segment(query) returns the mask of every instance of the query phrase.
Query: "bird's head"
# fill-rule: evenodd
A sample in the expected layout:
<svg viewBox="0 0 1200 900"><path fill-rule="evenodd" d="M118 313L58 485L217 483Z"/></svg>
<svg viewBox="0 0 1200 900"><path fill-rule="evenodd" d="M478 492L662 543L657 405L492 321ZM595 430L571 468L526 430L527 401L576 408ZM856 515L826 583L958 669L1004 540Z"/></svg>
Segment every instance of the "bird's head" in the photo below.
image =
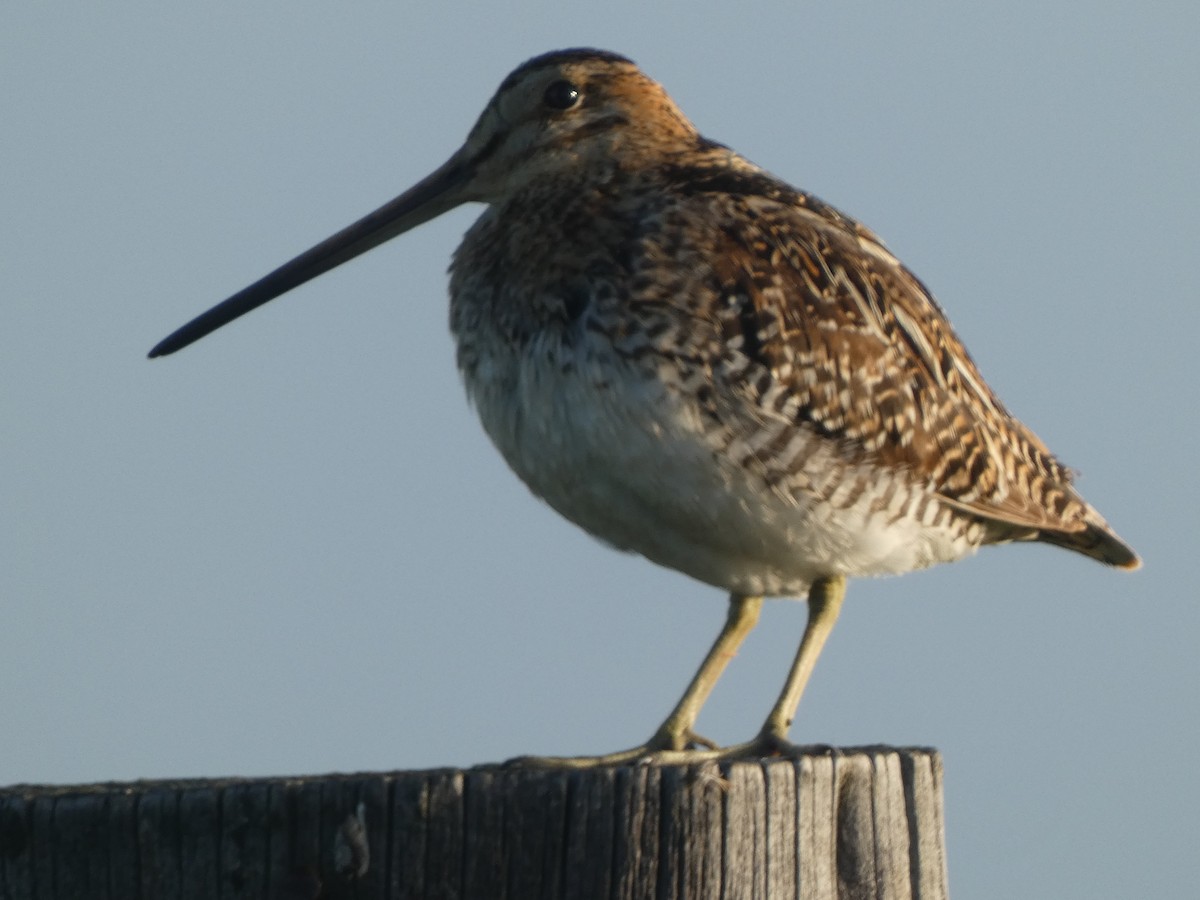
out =
<svg viewBox="0 0 1200 900"><path fill-rule="evenodd" d="M153 357L174 353L250 310L465 202L499 203L512 194L540 181L599 178L618 169L648 166L673 155L693 151L702 143L699 134L662 88L626 58L606 51L578 49L548 53L523 63L502 82L462 145L444 164L404 193L186 324L158 344L149 354Z"/></svg>

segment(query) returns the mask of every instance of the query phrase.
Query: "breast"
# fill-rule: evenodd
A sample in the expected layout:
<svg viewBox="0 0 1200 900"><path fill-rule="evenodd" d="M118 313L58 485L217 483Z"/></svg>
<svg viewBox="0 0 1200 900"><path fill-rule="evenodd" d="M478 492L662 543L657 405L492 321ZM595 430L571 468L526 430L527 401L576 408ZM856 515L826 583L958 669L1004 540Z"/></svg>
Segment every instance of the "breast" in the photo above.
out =
<svg viewBox="0 0 1200 900"><path fill-rule="evenodd" d="M611 353L602 342L585 337L570 347L543 333L515 354L509 347L476 348L472 365L462 369L467 390L486 432L515 473L537 495L570 520L617 549L641 553L655 561L724 587L727 579L713 571L707 537L727 514L721 510L730 491L709 451L686 425L687 412L665 386Z"/></svg>

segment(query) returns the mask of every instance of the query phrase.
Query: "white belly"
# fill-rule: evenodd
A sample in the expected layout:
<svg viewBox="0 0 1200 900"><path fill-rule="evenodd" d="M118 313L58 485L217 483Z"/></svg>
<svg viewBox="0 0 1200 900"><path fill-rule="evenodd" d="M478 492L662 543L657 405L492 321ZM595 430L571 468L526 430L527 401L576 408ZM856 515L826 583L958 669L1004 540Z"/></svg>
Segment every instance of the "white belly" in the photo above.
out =
<svg viewBox="0 0 1200 900"><path fill-rule="evenodd" d="M963 557L975 548L954 529L897 515L916 495L898 491L892 507L870 511L871 491L853 508L842 509L801 493L786 494L768 487L762 479L716 452L704 433L698 409L682 394L595 345L589 353L571 352L572 366L561 367L562 347L538 347L536 341L519 354L484 355L467 386L486 431L519 478L557 511L599 539L710 584L742 594L803 596L817 576L840 574L849 576L897 573ZM841 465L830 447L825 460L813 459L812 464ZM874 496L882 496L887 485L881 483Z"/></svg>

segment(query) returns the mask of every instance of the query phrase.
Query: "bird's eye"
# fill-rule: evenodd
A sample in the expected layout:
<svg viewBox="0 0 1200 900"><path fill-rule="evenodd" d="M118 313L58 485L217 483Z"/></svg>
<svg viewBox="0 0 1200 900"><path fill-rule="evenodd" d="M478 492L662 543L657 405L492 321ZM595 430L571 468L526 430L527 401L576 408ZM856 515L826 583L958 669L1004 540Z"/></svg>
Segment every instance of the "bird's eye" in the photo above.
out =
<svg viewBox="0 0 1200 900"><path fill-rule="evenodd" d="M546 88L543 98L545 105L556 110L566 110L572 108L580 101L581 93L575 85L565 80L560 80L552 83Z"/></svg>

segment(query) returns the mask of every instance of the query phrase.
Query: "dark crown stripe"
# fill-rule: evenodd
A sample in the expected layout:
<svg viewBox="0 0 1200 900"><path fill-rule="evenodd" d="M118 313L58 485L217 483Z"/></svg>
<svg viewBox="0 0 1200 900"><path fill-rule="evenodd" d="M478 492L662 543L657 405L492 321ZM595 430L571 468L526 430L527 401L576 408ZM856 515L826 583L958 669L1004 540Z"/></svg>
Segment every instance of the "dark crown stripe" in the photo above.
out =
<svg viewBox="0 0 1200 900"><path fill-rule="evenodd" d="M570 62L599 61L609 63L621 63L633 65L632 61L621 55L607 51L590 48L573 48L550 52L531 58L513 71L501 84L500 91L504 91L523 78L531 71Z"/></svg>

